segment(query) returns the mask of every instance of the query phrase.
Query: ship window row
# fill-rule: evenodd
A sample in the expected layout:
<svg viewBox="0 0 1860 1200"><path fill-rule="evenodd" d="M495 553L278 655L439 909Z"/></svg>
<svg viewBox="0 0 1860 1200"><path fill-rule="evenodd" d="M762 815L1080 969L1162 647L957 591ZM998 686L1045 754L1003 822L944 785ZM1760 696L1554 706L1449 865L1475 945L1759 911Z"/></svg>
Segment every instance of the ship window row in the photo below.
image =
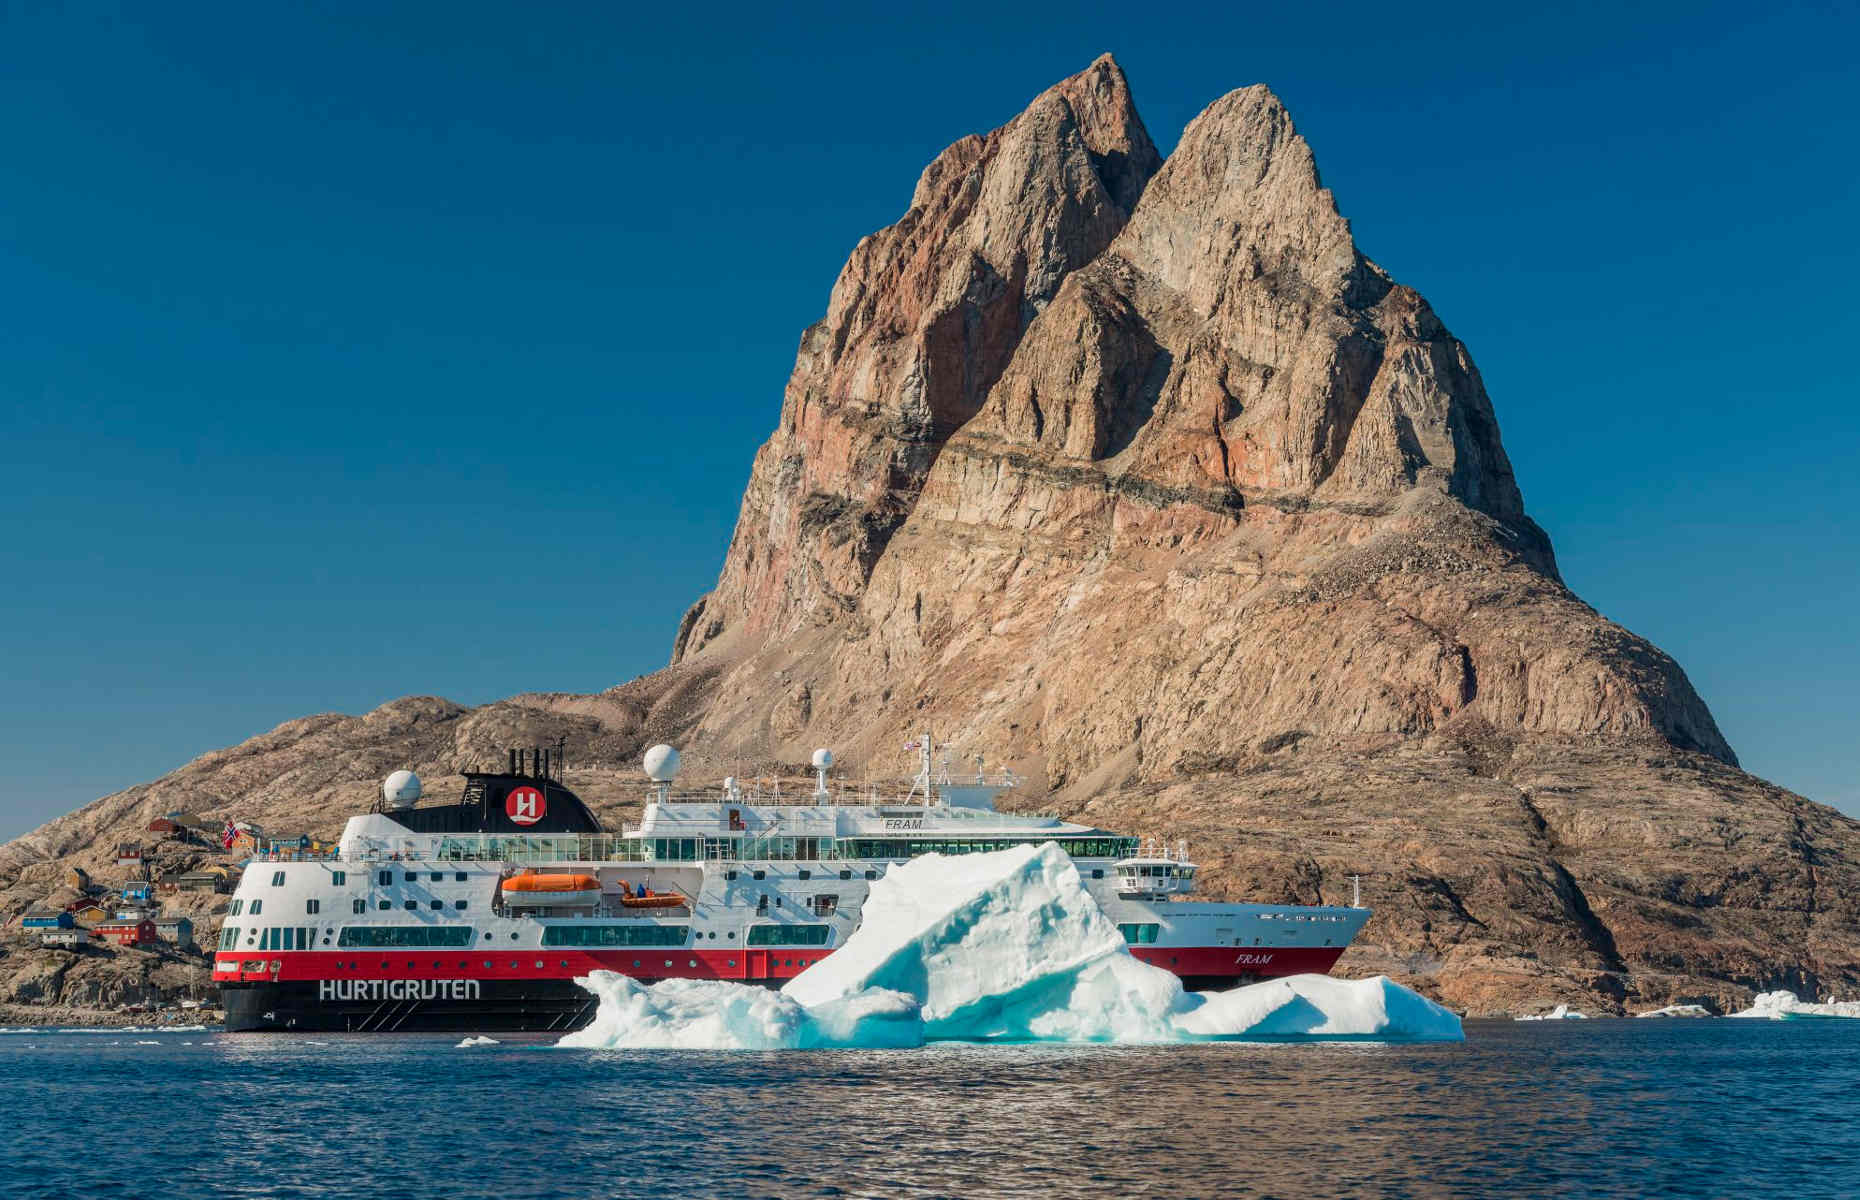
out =
<svg viewBox="0 0 1860 1200"><path fill-rule="evenodd" d="M262 899L254 899L249 902L249 909L247 902L241 899L235 899L230 903L228 915L232 917L244 915L249 911L249 915L259 915L262 911Z"/></svg>
<svg viewBox="0 0 1860 1200"><path fill-rule="evenodd" d="M627 925L607 924L603 925L561 925L545 926L541 942L544 947L684 946L689 927L682 925L638 924Z"/></svg>
<svg viewBox="0 0 1860 1200"><path fill-rule="evenodd" d="M1055 841L1071 856L1085 858L1121 858L1136 853L1139 846L1138 838L1055 838L1048 836L1018 838L898 839L861 838L842 842L842 855L847 858L874 860L900 860L931 853L950 855L996 851L1023 845Z"/></svg>
<svg viewBox="0 0 1860 1200"><path fill-rule="evenodd" d="M1258 914L1258 919L1265 920L1340 923L1348 920L1346 916L1339 914L1311 913L1268 912Z"/></svg>
<svg viewBox="0 0 1860 1200"><path fill-rule="evenodd" d="M246 947L264 950L306 950L313 947L315 932L314 927L248 927L246 931ZM232 949L232 943L222 931L221 949ZM236 940L237 930L233 931Z"/></svg>
<svg viewBox="0 0 1860 1200"><path fill-rule="evenodd" d="M1156 923L1130 923L1117 926L1128 944L1153 944L1159 939L1160 925Z"/></svg>
<svg viewBox="0 0 1860 1200"><path fill-rule="evenodd" d="M341 930L338 939L339 947L457 947L470 945L473 940L473 929L468 926L425 927L421 926L388 926L384 927L348 926Z"/></svg>
<svg viewBox="0 0 1860 1200"><path fill-rule="evenodd" d="M824 946L828 944L830 927L826 925L800 925L760 924L750 928L746 944L750 946Z"/></svg>
<svg viewBox="0 0 1860 1200"><path fill-rule="evenodd" d="M395 871L385 869L377 871L377 882L380 887L393 886ZM420 882L422 872L405 870L402 874L402 881L409 884ZM443 882L447 873L443 871L430 871L425 873L429 882ZM454 882L466 882L469 877L466 871L452 871ZM339 884L343 882L342 872L337 872L335 882Z"/></svg>

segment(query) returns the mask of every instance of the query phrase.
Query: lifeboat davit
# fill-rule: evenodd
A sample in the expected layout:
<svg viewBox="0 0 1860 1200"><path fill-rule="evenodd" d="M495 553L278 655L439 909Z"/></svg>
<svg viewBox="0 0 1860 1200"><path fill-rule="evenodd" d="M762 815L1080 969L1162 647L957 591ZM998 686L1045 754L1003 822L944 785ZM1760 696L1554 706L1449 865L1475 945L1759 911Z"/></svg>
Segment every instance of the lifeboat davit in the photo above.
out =
<svg viewBox="0 0 1860 1200"><path fill-rule="evenodd" d="M526 872L505 879L502 884L503 902L511 907L584 906L599 903L601 888L598 878L585 874L557 874Z"/></svg>

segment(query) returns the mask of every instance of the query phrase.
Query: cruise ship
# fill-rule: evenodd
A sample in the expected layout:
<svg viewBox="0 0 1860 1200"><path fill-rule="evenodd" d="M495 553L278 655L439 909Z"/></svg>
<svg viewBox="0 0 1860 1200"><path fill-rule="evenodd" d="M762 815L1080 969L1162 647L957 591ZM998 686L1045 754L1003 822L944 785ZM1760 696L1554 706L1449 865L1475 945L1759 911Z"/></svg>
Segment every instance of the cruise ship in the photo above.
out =
<svg viewBox="0 0 1860 1200"><path fill-rule="evenodd" d="M560 750L512 750L505 771L466 773L463 794L454 804L420 804L420 781L407 770L389 776L375 810L349 819L334 854L264 856L247 863L220 934L214 969L230 1031L570 1031L593 1019L596 999L573 980L601 968L647 981L689 977L777 987L841 947L858 928L869 887L892 865L923 854L963 854L1052 841L1071 855L1084 882L1139 959L1179 975L1190 990L1224 988L1272 976L1328 972L1371 913L1363 907L1189 901L1197 869L1183 850L1045 816L996 811L994 799L1017 782L1010 774L953 776L926 736L916 742L920 772L885 800L876 789L853 794L829 785L830 753L816 752L814 785L786 793L727 779L714 791L674 792L678 752L660 745L646 753L647 799L639 826L610 834L561 779Z"/></svg>

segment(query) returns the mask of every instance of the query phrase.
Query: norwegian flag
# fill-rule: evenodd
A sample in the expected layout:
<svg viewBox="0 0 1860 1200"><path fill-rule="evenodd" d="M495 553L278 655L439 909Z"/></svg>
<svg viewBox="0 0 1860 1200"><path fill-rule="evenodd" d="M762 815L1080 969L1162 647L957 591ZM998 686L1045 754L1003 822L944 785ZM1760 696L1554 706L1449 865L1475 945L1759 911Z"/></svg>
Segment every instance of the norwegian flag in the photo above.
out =
<svg viewBox="0 0 1860 1200"><path fill-rule="evenodd" d="M228 821L223 830L221 837L222 848L230 849L236 840L238 831L232 822Z"/></svg>

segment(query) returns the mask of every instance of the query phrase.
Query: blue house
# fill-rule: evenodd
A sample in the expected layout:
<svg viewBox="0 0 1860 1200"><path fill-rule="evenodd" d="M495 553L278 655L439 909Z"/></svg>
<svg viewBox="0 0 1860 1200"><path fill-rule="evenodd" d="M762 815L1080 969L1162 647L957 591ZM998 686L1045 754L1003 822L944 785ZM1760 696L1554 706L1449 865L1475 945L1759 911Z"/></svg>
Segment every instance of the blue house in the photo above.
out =
<svg viewBox="0 0 1860 1200"><path fill-rule="evenodd" d="M27 911L21 919L21 928L35 930L62 929L75 929L75 919L70 912L54 910L46 908L36 908Z"/></svg>

